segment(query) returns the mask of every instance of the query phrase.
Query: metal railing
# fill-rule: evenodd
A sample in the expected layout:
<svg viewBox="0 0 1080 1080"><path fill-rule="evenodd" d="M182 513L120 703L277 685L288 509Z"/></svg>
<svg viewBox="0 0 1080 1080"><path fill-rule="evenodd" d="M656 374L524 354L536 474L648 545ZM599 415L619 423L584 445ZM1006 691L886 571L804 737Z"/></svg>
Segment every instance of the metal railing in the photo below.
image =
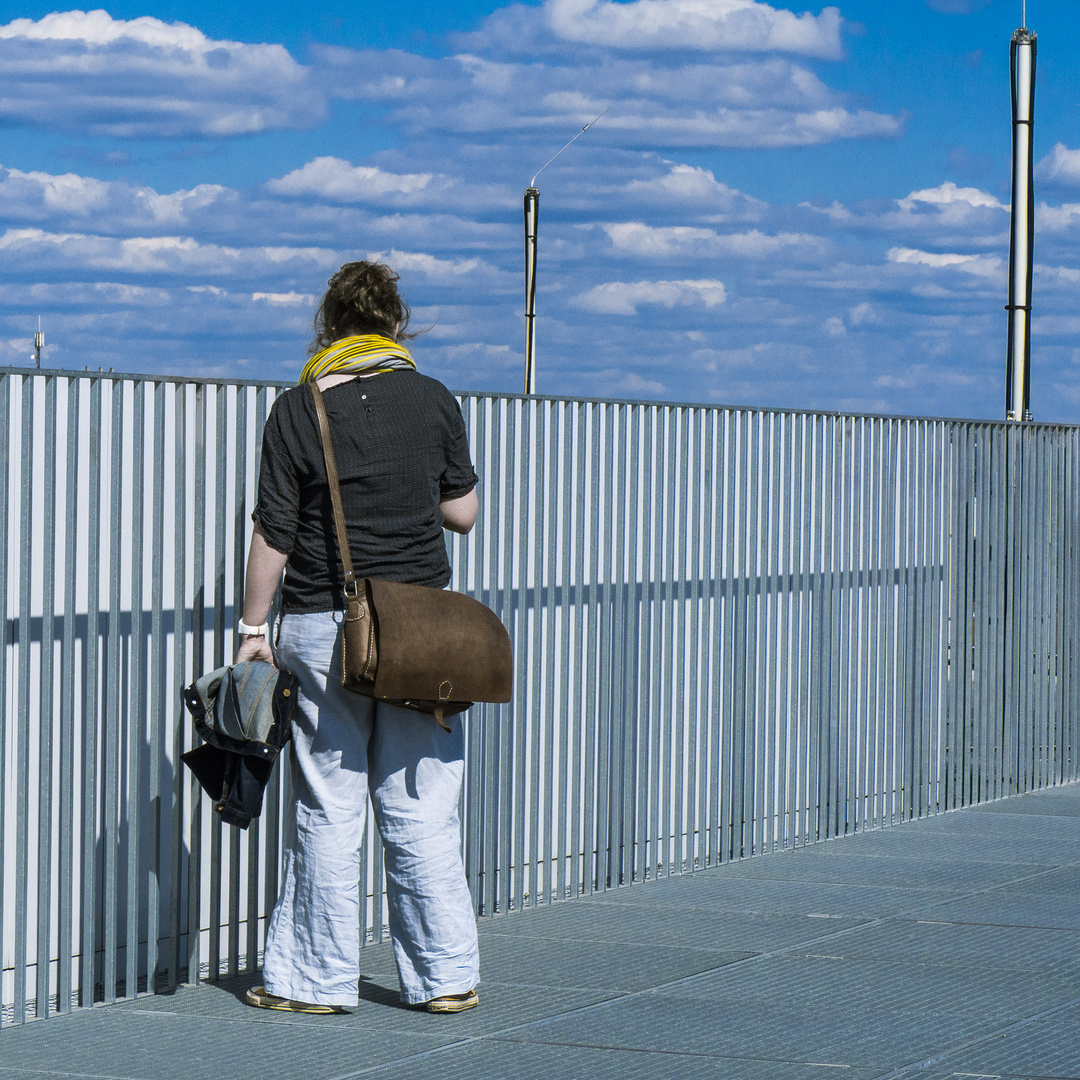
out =
<svg viewBox="0 0 1080 1080"><path fill-rule="evenodd" d="M466 869L480 913L500 913L893 823L1077 777L1078 428L485 395L461 398L481 487L480 521L468 537L448 536L456 586L488 602L509 626L517 657L512 704L469 712L464 812ZM263 421L280 386L9 369L0 372L0 514L0 940L3 944L2 1002L7 1023L256 967L277 888L287 769L277 769L260 819L245 833L221 825L178 759L194 738L180 704L180 688L232 655ZM381 849L370 825L362 859L364 940L385 936Z"/></svg>

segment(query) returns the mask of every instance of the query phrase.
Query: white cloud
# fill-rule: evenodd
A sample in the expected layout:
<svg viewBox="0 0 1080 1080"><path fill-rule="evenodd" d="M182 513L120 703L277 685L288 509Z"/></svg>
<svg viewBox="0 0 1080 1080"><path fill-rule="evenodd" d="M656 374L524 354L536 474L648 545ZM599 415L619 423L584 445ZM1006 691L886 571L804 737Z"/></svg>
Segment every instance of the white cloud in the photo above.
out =
<svg viewBox="0 0 1080 1080"><path fill-rule="evenodd" d="M616 369L596 372L595 378L604 388L605 394L612 397L647 398L658 398L664 395L667 388L665 384L655 379L647 379L637 373Z"/></svg>
<svg viewBox="0 0 1080 1080"><path fill-rule="evenodd" d="M313 125L324 119L328 95L357 99L389 108L385 120L413 132L563 131L568 123L585 123L610 104L617 104L593 137L626 146L808 147L841 138L893 138L903 131L903 118L849 106L847 96L831 91L812 71L776 54L749 63L666 65L663 48L840 56L838 9L800 15L752 0L550 0L542 11L514 5L503 11L539 30L605 46L607 57L565 46L551 54L550 62L505 63L491 55L482 31L475 39L476 51L434 59L393 50L360 52L316 45L314 68L301 65L280 45L213 40L194 27L146 16L125 21L103 11L54 13L36 21L22 17L0 28L0 119L65 131L125 137L226 136ZM282 179L306 193L319 186L328 198L352 202L363 193L408 195L427 173L350 175L321 162ZM631 50L649 50L649 57L627 57Z"/></svg>
<svg viewBox="0 0 1080 1080"><path fill-rule="evenodd" d="M1032 321L1033 332L1041 335L1054 336L1065 336L1073 338L1080 334L1080 317L1074 316L1035 316Z"/></svg>
<svg viewBox="0 0 1080 1080"><path fill-rule="evenodd" d="M1052 289L1056 286L1063 286L1071 302L1075 295L1076 286L1080 283L1080 268L1069 266L1055 266L1037 263L1034 267L1034 272L1038 279L1040 287L1046 286Z"/></svg>
<svg viewBox="0 0 1080 1080"><path fill-rule="evenodd" d="M997 256L950 253L933 253L910 248L892 247L887 254L889 262L900 264L921 265L936 269L953 269L981 277L993 277L1002 272L1004 265L1003 260Z"/></svg>
<svg viewBox="0 0 1080 1080"><path fill-rule="evenodd" d="M928 6L939 12L953 14L970 14L987 7L992 0L927 0Z"/></svg>
<svg viewBox="0 0 1080 1080"><path fill-rule="evenodd" d="M641 222L616 222L599 225L608 236L616 253L648 258L691 255L705 257L724 255L749 258L762 258L782 251L801 248L820 253L824 246L822 239L808 234L786 233L768 235L756 229L737 234L718 234L714 229L688 226L651 226Z"/></svg>
<svg viewBox="0 0 1080 1080"><path fill-rule="evenodd" d="M1036 209L1036 228L1037 234L1067 232L1075 229L1080 222L1080 203L1066 203L1056 207L1041 202Z"/></svg>
<svg viewBox="0 0 1080 1080"><path fill-rule="evenodd" d="M637 0L615 3L605 0L547 0L543 8L544 20L557 37L565 41L632 50L672 49L788 52L828 59L838 59L844 54L840 38L841 19L838 8L828 6L818 17L808 12L801 15L752 0Z"/></svg>
<svg viewBox="0 0 1080 1080"><path fill-rule="evenodd" d="M216 203L224 195L235 194L226 187L214 184L201 184L192 189L180 190L171 193L159 194L148 188L139 190L136 194L136 201L143 204L154 222L163 224L176 225L186 223L193 212L206 208Z"/></svg>
<svg viewBox="0 0 1080 1080"><path fill-rule="evenodd" d="M832 91L810 70L781 57L770 57L751 63L663 65L658 58L590 57L559 56L554 62L508 62L470 53L437 60L396 52L354 52L343 49L321 49L321 67L339 95L369 101L389 108L388 120L411 133L448 132L489 135L496 131L564 132L569 125L584 125L613 104L611 112L590 131L590 141L614 143L622 147L732 146L745 147L811 146L844 138L892 138L902 133L903 117L849 108L845 97Z"/></svg>
<svg viewBox="0 0 1080 1080"><path fill-rule="evenodd" d="M307 294L291 291L287 293L253 292L252 301L262 301L275 306L307 306L314 307L318 299L314 294Z"/></svg>
<svg viewBox="0 0 1080 1080"><path fill-rule="evenodd" d="M0 198L7 206L9 214L11 205L27 201L38 204L43 211L49 215L62 214L86 215L104 209L111 201L113 186L107 182L70 173L57 175L36 171L25 172L15 169L2 169L0 173Z"/></svg>
<svg viewBox="0 0 1080 1080"><path fill-rule="evenodd" d="M325 249L272 246L241 248L201 243L190 237L140 237L118 238L77 233L55 233L36 228L7 229L0 237L0 249L9 265L16 260L31 261L38 272L48 267L70 273L107 271L134 274L186 274L260 277L281 275L292 269L321 270L335 265L337 253Z"/></svg>
<svg viewBox="0 0 1080 1080"><path fill-rule="evenodd" d="M851 326L855 327L880 323L880 318L875 307L869 302L864 301L857 304L848 309L848 320Z"/></svg>
<svg viewBox="0 0 1080 1080"><path fill-rule="evenodd" d="M1035 176L1039 180L1064 186L1080 186L1080 149L1072 150L1058 141L1049 154L1038 163L1035 169Z"/></svg>
<svg viewBox="0 0 1080 1080"><path fill-rule="evenodd" d="M50 13L37 22L26 18L16 19L4 26L0 26L0 38L23 38L40 41L75 41L90 46L107 44L126 39L154 47L177 47L192 51L205 50L207 39L199 30L182 23L167 24L151 17L143 17L128 21L114 19L103 9L88 12L77 10Z"/></svg>
<svg viewBox="0 0 1080 1080"><path fill-rule="evenodd" d="M633 283L615 281L598 285L570 300L574 305L597 314L635 315L639 305L658 305L668 308L679 306L698 306L713 307L726 302L726 291L723 283L717 280L681 280L677 281L640 281Z"/></svg>
<svg viewBox="0 0 1080 1080"><path fill-rule="evenodd" d="M452 35L453 42L464 51L523 56L562 56L601 48L620 51L683 52L791 53L822 59L840 59L843 54L840 32L844 23L835 7L827 7L817 16L805 11L801 15L754 0L635 0L611 3L606 0L548 0L539 8L515 2L486 16L477 31Z"/></svg>
<svg viewBox="0 0 1080 1080"><path fill-rule="evenodd" d="M756 343L738 348L716 349L699 349L694 351L692 358L708 372L731 371L735 369L756 367L761 364L763 354L777 347L769 343Z"/></svg>
<svg viewBox="0 0 1080 1080"><path fill-rule="evenodd" d="M622 186L626 198L635 203L643 202L668 208L689 208L714 220L738 218L749 221L758 218L767 208L767 204L717 181L713 172L699 166L667 162L668 168L663 174L646 179L634 178Z"/></svg>
<svg viewBox="0 0 1080 1080"><path fill-rule="evenodd" d="M336 248L344 237L363 237L365 245L417 246L434 251L502 248L508 230L502 220L491 222L475 219L472 212L510 203L505 184L453 182L443 174L433 174L432 184L413 195L388 194L371 200L376 203L413 206L417 212L380 215L346 205L331 205L331 196L293 194L284 198L210 183L166 193L120 181L104 181L72 173L56 175L38 171L0 168L0 223L41 225L53 232L93 232L119 235L186 234L229 238L242 248L261 241L275 243L281 236ZM372 167L383 189L417 187L411 176ZM424 213L425 203L435 206L436 213ZM342 174L355 167L343 162ZM453 209L466 212L469 216L447 212Z"/></svg>
<svg viewBox="0 0 1080 1080"><path fill-rule="evenodd" d="M642 257L664 257L696 251L703 252L715 247L718 237L713 229L683 226L653 227L641 222L615 222L599 225L611 241L613 249L618 253Z"/></svg>
<svg viewBox="0 0 1080 1080"><path fill-rule="evenodd" d="M300 168L280 178L268 181L265 186L271 192L282 195L309 195L341 202L359 202L389 195L414 195L432 187L433 173L394 174L371 166L356 166L339 158L327 156L313 159Z"/></svg>
<svg viewBox="0 0 1080 1080"><path fill-rule="evenodd" d="M84 282L61 281L45 283L0 283L0 304L10 307L57 305L65 311L87 307L97 310L133 305L159 307L169 304L173 294L165 288L104 281Z"/></svg>
<svg viewBox="0 0 1080 1080"><path fill-rule="evenodd" d="M852 229L874 231L902 231L920 233L934 238L934 243L997 246L1002 242L1001 230L1007 227L1008 206L989 193L973 187L960 187L950 180L936 187L912 191L907 196L887 202L880 200L851 207L836 201L826 205L803 203L799 208L828 219L836 225Z"/></svg>
<svg viewBox="0 0 1080 1080"><path fill-rule="evenodd" d="M959 203L974 207L990 207L998 209L1009 209L991 194L972 187L958 187L953 181L948 181L935 188L913 191L905 198L898 200L898 205L903 209L909 211L915 209L917 203L929 204L935 206L946 206Z"/></svg>
<svg viewBox="0 0 1080 1080"><path fill-rule="evenodd" d="M500 276L498 270L490 264L478 258L454 259L441 259L426 253L392 250L369 252L366 257L372 261L384 262L399 273L418 273L423 275L429 283L457 285L483 280L486 287L490 286L492 279Z"/></svg>
<svg viewBox="0 0 1080 1080"><path fill-rule="evenodd" d="M840 106L810 110L760 109L719 107L713 110L688 107L683 110L650 103L629 115L617 115L608 119L608 126L618 130L621 142L628 145L645 146L694 147L698 146L776 148L813 146L846 138L894 138L902 132L902 123L899 119L865 110L854 112Z"/></svg>
<svg viewBox="0 0 1080 1080"><path fill-rule="evenodd" d="M101 180L72 173L53 174L0 167L0 216L13 221L76 221L93 217L96 226L107 221L107 227L126 228L156 225L174 227L186 224L192 213L236 196L235 192L221 185L207 184L163 194L143 185L138 187L122 182Z"/></svg>
<svg viewBox="0 0 1080 1080"><path fill-rule="evenodd" d="M518 368L521 363L521 356L508 345L491 345L478 342L465 344L439 346L438 354L443 362L449 361L457 371L469 361L494 365L501 368Z"/></svg>
<svg viewBox="0 0 1080 1080"><path fill-rule="evenodd" d="M145 17L124 21L99 11L51 13L40 20L18 19L0 27L0 76L5 90L0 98L0 117L10 123L27 123L57 130L124 137L230 136L274 129L312 126L325 116L324 94L311 84L308 69L296 63L283 46L212 40L190 25Z"/></svg>

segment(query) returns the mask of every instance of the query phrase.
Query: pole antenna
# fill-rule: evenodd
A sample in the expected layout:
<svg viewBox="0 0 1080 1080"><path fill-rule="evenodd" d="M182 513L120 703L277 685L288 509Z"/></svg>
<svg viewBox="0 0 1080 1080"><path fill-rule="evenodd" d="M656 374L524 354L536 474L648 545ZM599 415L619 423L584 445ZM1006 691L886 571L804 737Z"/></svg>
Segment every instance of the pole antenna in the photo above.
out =
<svg viewBox="0 0 1080 1080"><path fill-rule="evenodd" d="M609 112L612 106L610 106L593 120L583 126L581 130L541 167L533 177L530 183L529 187L535 187L536 180L540 173L568 148L575 141Z"/></svg>
<svg viewBox="0 0 1080 1080"><path fill-rule="evenodd" d="M539 191L535 184L540 173L591 127L610 111L610 106L588 123L535 173L524 196L525 249L525 325L526 329L525 354L524 393L535 394L535 311Z"/></svg>

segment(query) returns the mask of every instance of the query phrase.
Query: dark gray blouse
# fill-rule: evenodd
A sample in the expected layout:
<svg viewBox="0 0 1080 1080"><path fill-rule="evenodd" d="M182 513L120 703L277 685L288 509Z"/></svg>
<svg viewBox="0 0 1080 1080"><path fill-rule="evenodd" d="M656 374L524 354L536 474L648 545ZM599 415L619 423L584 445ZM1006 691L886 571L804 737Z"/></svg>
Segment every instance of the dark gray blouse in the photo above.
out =
<svg viewBox="0 0 1080 1080"><path fill-rule="evenodd" d="M478 483L469 454L465 425L456 399L440 382L415 372L397 370L338 384L324 391L355 575L443 587L451 575L442 528L439 500L463 497ZM344 609L343 570L337 548L331 503L311 389L304 385L286 391L275 400L264 429L257 504L252 515L271 547L289 556L283 590L283 611L292 613Z"/></svg>

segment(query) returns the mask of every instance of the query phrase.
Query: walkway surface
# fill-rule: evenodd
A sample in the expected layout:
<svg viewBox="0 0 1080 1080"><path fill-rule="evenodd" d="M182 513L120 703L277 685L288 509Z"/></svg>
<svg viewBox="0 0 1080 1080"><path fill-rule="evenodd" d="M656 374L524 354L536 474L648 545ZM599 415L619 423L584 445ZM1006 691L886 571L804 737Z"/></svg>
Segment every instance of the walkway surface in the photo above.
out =
<svg viewBox="0 0 1080 1080"><path fill-rule="evenodd" d="M402 1080L466 1080L556 1078L779 1080L979 1077L1080 1078L1080 784L818 845L481 923L484 980L480 1008L458 1016L433 1016L397 1007L392 956L383 945L363 953L363 1000L358 1012L342 1017L295 1016L252 1009L241 1002L251 978L195 987L4 1030L0 1037L0 1080L41 1077L302 1080L361 1077Z"/></svg>

